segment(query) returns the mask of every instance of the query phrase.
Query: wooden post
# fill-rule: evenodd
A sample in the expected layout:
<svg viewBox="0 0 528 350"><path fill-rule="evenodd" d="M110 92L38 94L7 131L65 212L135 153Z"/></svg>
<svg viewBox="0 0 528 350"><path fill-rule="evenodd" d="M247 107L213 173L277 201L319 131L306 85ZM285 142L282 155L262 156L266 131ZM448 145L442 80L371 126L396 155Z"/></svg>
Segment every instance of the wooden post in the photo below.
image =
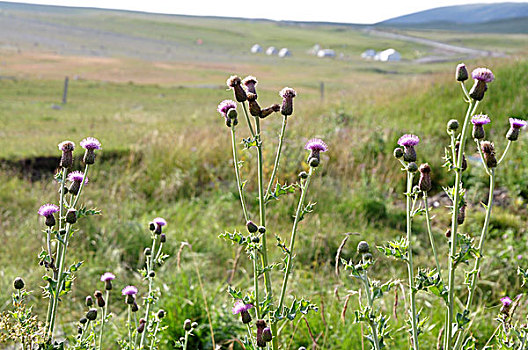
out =
<svg viewBox="0 0 528 350"><path fill-rule="evenodd" d="M324 82L320 82L320 96L321 100L324 100Z"/></svg>
<svg viewBox="0 0 528 350"><path fill-rule="evenodd" d="M68 76L66 76L64 82L64 87L63 91L62 104L66 104L67 102L68 86L69 80Z"/></svg>

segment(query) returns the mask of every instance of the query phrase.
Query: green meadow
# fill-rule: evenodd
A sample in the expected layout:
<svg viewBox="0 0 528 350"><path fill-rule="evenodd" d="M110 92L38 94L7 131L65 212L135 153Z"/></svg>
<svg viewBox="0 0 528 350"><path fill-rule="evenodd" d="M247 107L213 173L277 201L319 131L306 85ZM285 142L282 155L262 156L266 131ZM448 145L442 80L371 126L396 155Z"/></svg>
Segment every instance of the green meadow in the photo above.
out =
<svg viewBox="0 0 528 350"><path fill-rule="evenodd" d="M56 201L57 186L52 179L60 154L56 144L67 139L77 143L88 135L98 138L103 144L83 195L86 206L100 208L102 215L82 220L71 244L69 260L84 262L74 281L73 293L62 302L59 311L59 329L72 330L84 310L83 299L100 287L99 276L109 270L118 275L112 297L113 323L126 319L126 307L120 294L121 287L133 283L143 290L147 287L137 271L144 263L143 251L151 238L146 225L156 216L167 218L167 248L171 257L158 273L163 295L159 305L168 311L162 349L170 349L183 334L182 324L187 317L199 323L190 349L212 349L207 303L215 339L225 349L241 349L234 339L244 331L239 319L231 314L232 301L227 291L229 285L247 290L251 283L252 267L244 252L217 237L224 231L245 230L232 168L230 133L216 107L221 100L233 98L224 81L232 74L257 76L260 105L280 103L279 90L286 85L297 89L279 176L280 183L296 181L298 172L306 170L304 144L311 137L323 138L329 147L307 197L318 205L301 224L288 301L303 295L320 307L282 330L291 350L303 345L315 349L362 349L362 327L353 320L359 284L345 274L334 275L336 250L347 232L352 234L342 256L356 257L355 247L361 239L380 246L405 234L404 175L391 153L403 133L419 134L418 162L428 162L433 170L433 196L441 205L432 210L434 235L441 251L446 253L449 212L441 198L442 188L451 184L452 177L443 166L444 147L450 142L444 128L449 119L463 119L466 106L453 72L459 59L418 65L414 59L438 54L433 47L370 35L358 26L301 24L154 15L94 10L60 10L46 15L46 24L88 34L84 48L97 50L96 29L114 45L106 44L105 57L93 57L70 48L80 46L78 38L63 30L59 37L69 45L61 51L48 42L33 48L29 42L21 43L18 50L3 47L0 86L0 238L0 311L9 310L13 278L22 276L33 293L31 299L38 315L45 315L47 302L41 295L43 269L36 258L45 243L44 227L36 212L41 204ZM495 206L477 300L480 307L472 331L481 347L497 325L491 321L499 309L499 299L507 293L512 297L523 291L516 276L516 265L527 266L528 135L521 136L498 176L498 187L504 198ZM483 65L492 69L496 77L478 111L489 115L493 122L487 132L499 151L505 148L509 117L527 118L528 92L528 36L520 34L474 34L427 30L402 33L474 48L506 52L508 57L464 59L470 69ZM476 237L485 216L479 203L487 198L487 179L479 162L470 159L478 155L473 144L467 146L471 165L465 175L470 213L463 229ZM282 197L268 206L270 230L287 241L299 193ZM440 300L418 293L418 302L427 318L428 332L422 335L423 349L434 349L444 316ZM281 117L276 114L263 120L265 179L270 177ZM406 266L375 251L376 264L372 275L381 280L395 279L406 285ZM393 330L405 328L404 295L398 287L381 304ZM433 267L425 222L421 217L415 223L415 258L418 264ZM393 47L402 53L402 61L386 63L361 60L360 53L369 48L379 50ZM253 44L290 48L293 56L283 59L248 52ZM242 176L247 179L256 177L256 153L241 146ZM336 50L337 58L320 59L307 52L315 44ZM250 181L247 186L249 212L258 214L257 184ZM388 344L389 349L405 349L409 341L404 331L398 331ZM6 10L29 22L43 15L15 8ZM70 76L68 102L61 104L64 75ZM271 259L278 261L283 257L279 247L270 245ZM154 58L160 49L175 44L173 51ZM145 43L145 53L134 54L136 44ZM81 150L76 150L76 167L80 167ZM346 313L342 310L348 295L352 295ZM107 350L117 346L107 337ZM125 336L115 329L115 338ZM525 302L520 313L527 314Z"/></svg>

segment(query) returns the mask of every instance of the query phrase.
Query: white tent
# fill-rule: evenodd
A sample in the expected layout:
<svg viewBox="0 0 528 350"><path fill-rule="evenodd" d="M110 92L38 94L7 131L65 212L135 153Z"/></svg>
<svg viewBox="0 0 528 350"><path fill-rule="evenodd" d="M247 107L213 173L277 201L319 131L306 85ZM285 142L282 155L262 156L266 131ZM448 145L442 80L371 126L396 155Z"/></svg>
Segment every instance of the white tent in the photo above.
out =
<svg viewBox="0 0 528 350"><path fill-rule="evenodd" d="M401 54L397 51L391 48L388 49L380 52L376 55L375 59L385 62L390 61L400 61L401 59Z"/></svg>
<svg viewBox="0 0 528 350"><path fill-rule="evenodd" d="M262 47L258 44L256 44L251 47L251 53L258 53L262 52Z"/></svg>
<svg viewBox="0 0 528 350"><path fill-rule="evenodd" d="M335 57L336 55L334 50L330 49L322 49L317 52L317 56L321 58L328 57Z"/></svg>
<svg viewBox="0 0 528 350"><path fill-rule="evenodd" d="M276 55L278 53L277 49L273 46L271 46L267 48L266 53L266 54L271 56L272 55Z"/></svg>
<svg viewBox="0 0 528 350"><path fill-rule="evenodd" d="M287 57L291 56L291 52L286 48L283 48L278 52L278 56L283 58L286 57Z"/></svg>

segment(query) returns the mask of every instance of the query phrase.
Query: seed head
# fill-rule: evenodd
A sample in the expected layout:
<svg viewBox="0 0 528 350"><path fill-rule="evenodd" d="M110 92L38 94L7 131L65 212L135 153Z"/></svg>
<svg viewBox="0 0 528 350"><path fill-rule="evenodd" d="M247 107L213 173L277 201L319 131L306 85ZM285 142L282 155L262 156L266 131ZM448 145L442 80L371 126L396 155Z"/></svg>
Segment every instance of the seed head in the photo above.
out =
<svg viewBox="0 0 528 350"><path fill-rule="evenodd" d="M256 86L258 83L257 79L253 76L248 76L241 82L245 85L248 92L253 94L256 95Z"/></svg>
<svg viewBox="0 0 528 350"><path fill-rule="evenodd" d="M64 141L59 144L58 145L59 150L63 151L62 152L60 163L59 165L64 168L70 168L73 164L73 155L72 153L75 147L75 144L71 141Z"/></svg>
<svg viewBox="0 0 528 350"><path fill-rule="evenodd" d="M424 192L426 192L430 191L432 187L431 178L430 176L431 170L430 166L426 163L420 165L419 169L420 173L420 177L418 185L420 190Z"/></svg>
<svg viewBox="0 0 528 350"><path fill-rule="evenodd" d="M494 144L488 141L482 141L480 144L483 154L484 159L488 168L493 168L497 166L497 160L495 155Z"/></svg>
<svg viewBox="0 0 528 350"><path fill-rule="evenodd" d="M279 94L283 99L283 101L281 107L281 112L284 116L288 116L293 114L293 98L297 96L297 94L295 90L291 88L287 87L284 87L279 93Z"/></svg>
<svg viewBox="0 0 528 350"><path fill-rule="evenodd" d="M242 102L246 101L247 97L245 90L242 88L241 83L241 79L237 76L231 76L226 82L228 86L229 87L233 89L236 101L241 102Z"/></svg>

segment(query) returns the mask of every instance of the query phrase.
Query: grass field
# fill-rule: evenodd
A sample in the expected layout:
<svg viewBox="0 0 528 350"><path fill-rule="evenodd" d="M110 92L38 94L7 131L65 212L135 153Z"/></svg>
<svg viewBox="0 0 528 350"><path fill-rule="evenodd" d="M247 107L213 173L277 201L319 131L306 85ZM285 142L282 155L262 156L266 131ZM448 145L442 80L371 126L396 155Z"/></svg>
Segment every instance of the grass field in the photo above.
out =
<svg viewBox="0 0 528 350"><path fill-rule="evenodd" d="M88 206L97 206L104 215L83 221L72 245L71 260L84 260L71 297L60 307L72 311L61 315L60 324L65 329L73 328L83 309L81 301L97 287L100 273L114 270L121 285L136 283L145 289L137 271L144 262L143 249L149 240L147 222L158 215L168 219L168 248L172 256L159 274L163 287L162 305L168 312L168 329L162 344L167 350L183 333L181 326L186 317L200 323L191 349L211 349L209 327L196 272L203 278L216 339L227 347L241 325L231 314L231 301L226 291L237 249L216 237L225 230L244 229L232 169L229 132L215 108L220 100L233 97L224 84L229 74L254 75L259 79L259 101L264 105L280 102L278 92L284 85L296 88L295 113L290 120L280 181L294 182L299 171L306 168L303 144L313 136L324 138L330 147L308 196L318 203L315 212L302 222L291 295L304 295L322 307L306 317L321 349L360 349L361 326L353 323L352 304L343 323L340 318L346 294L359 286L353 280L333 275L335 254L345 232L356 232L343 254L354 257L354 246L362 238L378 246L403 234L405 223L403 200L404 177L391 153L399 136L409 131L420 136L419 159L432 165L435 195L453 180L441 167L447 119L462 118L464 104L453 74L457 61L417 65L413 59L436 53L429 47L369 36L357 27L293 25L254 21L176 17L90 10L41 14L8 7L2 13L12 25L26 19L25 37L37 38L38 47L14 34L10 42L1 33L0 127L0 229L0 276L0 312L8 309L12 278L22 275L34 293L35 310L43 315L46 304L39 294L41 267L37 268L37 255L45 240L36 212L41 203L56 200L56 187L52 180L60 140L71 139L77 143L86 136L99 137L104 147L90 177L85 199ZM482 344L496 326L490 321L498 310L498 298L521 291L514 266L527 263L527 137L523 134L497 184L509 199L494 209L490 244L479 292L480 309L474 334ZM480 108L493 119L490 137L503 150L509 115L526 118L528 70L526 35L477 35L459 40L454 32L414 32L407 33L459 45L476 46L508 52L510 57L467 60L468 67L487 65L497 76ZM486 182L481 167L471 163L466 179L472 212L464 228L475 236L484 217L478 202L486 199ZM292 195L270 205L269 228L286 239L297 200ZM361 61L359 54L367 48L382 49L393 46L403 53L404 61L387 64ZM272 154L280 123L278 116L264 120L265 178L271 174ZM382 280L406 278L405 267L378 254L374 275ZM416 263L432 266L425 225L421 218L416 224ZM285 60L249 53L249 48L255 43L291 48L293 56ZM293 349L312 345L305 322L295 321L298 328L284 329ZM429 313L430 332L422 336L424 349L433 349L444 316L442 312ZM434 231L442 251L446 251L447 208L435 209ZM381 309L391 316L391 329L405 327L402 303L393 311L393 293ZM251 263L242 258L231 283L238 288L249 287ZM343 59L322 60L305 52L316 43L343 53ZM255 175L255 153L243 151L244 177ZM391 349L404 349L409 341L402 330L389 343ZM60 105L64 75L70 76L68 104ZM419 293L419 304L440 308L440 301ZM182 241L191 243L192 250L184 249L180 268L175 257ZM125 318L125 307L116 302L116 322ZM248 196L251 213L259 210L254 196ZM97 35L81 43L78 35L88 33ZM282 257L278 248L271 247L273 259ZM325 83L324 99L319 95L320 81ZM247 190L256 193L256 183L248 183ZM111 298L120 299L118 287ZM60 39L60 45L47 39ZM194 44L199 37L205 44Z"/></svg>

